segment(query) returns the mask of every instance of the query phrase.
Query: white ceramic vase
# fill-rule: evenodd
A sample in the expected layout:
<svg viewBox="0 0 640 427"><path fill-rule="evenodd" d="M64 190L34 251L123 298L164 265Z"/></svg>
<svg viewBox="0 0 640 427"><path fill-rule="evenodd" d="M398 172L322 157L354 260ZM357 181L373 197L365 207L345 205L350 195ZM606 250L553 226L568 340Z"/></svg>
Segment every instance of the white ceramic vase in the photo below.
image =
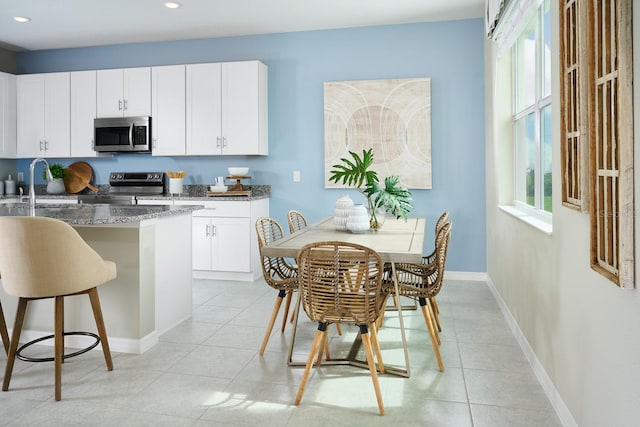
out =
<svg viewBox="0 0 640 427"><path fill-rule="evenodd" d="M54 178L53 180L49 181L48 181L46 190L48 194L63 194L66 192L64 182L62 178Z"/></svg>
<svg viewBox="0 0 640 427"><path fill-rule="evenodd" d="M348 230L354 233L363 233L370 229L369 215L366 208L361 204L355 204L350 210L346 226Z"/></svg>
<svg viewBox="0 0 640 427"><path fill-rule="evenodd" d="M334 214L334 224L337 230L347 230L347 223L350 212L353 206L353 201L348 195L344 194L339 198L337 199Z"/></svg>

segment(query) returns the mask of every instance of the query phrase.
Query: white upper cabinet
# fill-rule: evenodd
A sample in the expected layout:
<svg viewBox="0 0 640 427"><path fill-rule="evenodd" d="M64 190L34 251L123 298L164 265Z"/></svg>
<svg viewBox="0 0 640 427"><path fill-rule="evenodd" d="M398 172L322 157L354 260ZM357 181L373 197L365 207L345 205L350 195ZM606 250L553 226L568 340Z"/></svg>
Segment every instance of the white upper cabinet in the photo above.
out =
<svg viewBox="0 0 640 427"><path fill-rule="evenodd" d="M221 154L222 139L221 116L221 63L212 63L210 64L192 64L186 66L187 86L187 97L186 114L187 126L186 130L187 146L187 153L193 155Z"/></svg>
<svg viewBox="0 0 640 427"><path fill-rule="evenodd" d="M70 153L70 72L52 73L26 75L18 75L17 80L17 117L18 157L22 158L35 157L69 157Z"/></svg>
<svg viewBox="0 0 640 427"><path fill-rule="evenodd" d="M151 116L151 67L142 67L140 68L101 70L97 70L97 117Z"/></svg>
<svg viewBox="0 0 640 427"><path fill-rule="evenodd" d="M238 154L242 155L253 154L268 155L267 112L267 66L258 61L246 61L238 62L223 63L222 70L222 109L223 143L222 154Z"/></svg>
<svg viewBox="0 0 640 427"><path fill-rule="evenodd" d="M70 73L70 97L71 112L70 116L71 130L71 141L70 152L71 157L98 157L93 148L94 128L94 120L96 117L96 70L92 71L78 71Z"/></svg>
<svg viewBox="0 0 640 427"><path fill-rule="evenodd" d="M238 62L187 65L186 121L187 155L268 155L267 103L267 66L258 61L242 61Z"/></svg>
<svg viewBox="0 0 640 427"><path fill-rule="evenodd" d="M16 158L17 152L17 116L17 101L16 96L17 92L16 85L16 76L11 74L0 72L0 158Z"/></svg>
<svg viewBox="0 0 640 427"><path fill-rule="evenodd" d="M185 112L186 108L185 65L152 67L152 154L161 156L186 155L186 145Z"/></svg>

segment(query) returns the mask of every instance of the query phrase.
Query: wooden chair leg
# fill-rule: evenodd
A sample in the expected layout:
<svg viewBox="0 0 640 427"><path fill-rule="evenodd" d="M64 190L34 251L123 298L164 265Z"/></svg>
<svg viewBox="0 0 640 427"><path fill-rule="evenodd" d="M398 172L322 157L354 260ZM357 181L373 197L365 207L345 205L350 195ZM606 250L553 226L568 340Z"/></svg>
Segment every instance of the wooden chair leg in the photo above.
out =
<svg viewBox="0 0 640 427"><path fill-rule="evenodd" d="M0 336L2 340L6 354L8 354L9 350L9 339L8 332L4 315L2 308L2 304L0 302Z"/></svg>
<svg viewBox="0 0 640 427"><path fill-rule="evenodd" d="M57 401L61 400L61 388L62 366L64 355L64 338L63 334L64 328L64 296L56 296L55 301L54 337L54 354L55 376L55 400Z"/></svg>
<svg viewBox="0 0 640 427"><path fill-rule="evenodd" d="M281 290L278 295L276 299L272 313L259 351L259 355L263 355L265 350L273 328L277 315L282 304L283 300L286 295L286 292Z"/></svg>
<svg viewBox="0 0 640 427"><path fill-rule="evenodd" d="M108 371L113 371L113 365L105 326L98 294L97 288L90 289L88 293L90 300L98 333L100 338L104 356Z"/></svg>
<svg viewBox="0 0 640 427"><path fill-rule="evenodd" d="M369 324L370 333L370 337L372 344L373 348L375 352L378 364L378 368L381 374L384 374L385 370L379 343L376 324L374 323Z"/></svg>
<svg viewBox="0 0 640 427"><path fill-rule="evenodd" d="M311 368L314 362L315 356L324 340L324 337L326 333L326 323L324 326L324 330L322 330L322 324L320 324L315 334L314 340L309 354L304 373L297 393L295 401L295 405L299 405L305 389L310 373Z"/></svg>
<svg viewBox="0 0 640 427"><path fill-rule="evenodd" d="M341 327L339 323L335 323L335 325L337 332L339 336L342 336L342 332Z"/></svg>
<svg viewBox="0 0 640 427"><path fill-rule="evenodd" d="M319 365L321 364L323 353L325 356L327 361L328 360L332 359L331 358L328 335L326 332L324 335L323 346L323 350L319 352L318 353L316 364Z"/></svg>
<svg viewBox="0 0 640 427"><path fill-rule="evenodd" d="M376 369L375 364L373 359L373 355L371 341L368 332L361 332L361 336L363 345L364 345L367 362L370 371L375 392L379 410L380 415L384 415L384 407L382 399L381 392ZM364 330L366 331L366 325Z"/></svg>
<svg viewBox="0 0 640 427"><path fill-rule="evenodd" d="M8 391L13 368L16 356L20 336L24 321L28 300L25 298L19 298L11 340L10 341L9 350L6 363L2 391Z"/></svg>
<svg viewBox="0 0 640 427"><path fill-rule="evenodd" d="M288 293L287 291L286 301L284 309L284 314L282 319L281 332L284 333L290 307L293 292L289 291Z"/></svg>
<svg viewBox="0 0 640 427"><path fill-rule="evenodd" d="M429 301L431 309L438 332L442 332L441 323L440 325L439 316L439 308L436 301L435 297L431 297L433 298L429 298Z"/></svg>
<svg viewBox="0 0 640 427"><path fill-rule="evenodd" d="M438 344L436 335L437 333L433 324L430 312L429 306L421 301L421 308L429 333L432 345L438 364L440 371L444 371L444 366L441 357Z"/></svg>

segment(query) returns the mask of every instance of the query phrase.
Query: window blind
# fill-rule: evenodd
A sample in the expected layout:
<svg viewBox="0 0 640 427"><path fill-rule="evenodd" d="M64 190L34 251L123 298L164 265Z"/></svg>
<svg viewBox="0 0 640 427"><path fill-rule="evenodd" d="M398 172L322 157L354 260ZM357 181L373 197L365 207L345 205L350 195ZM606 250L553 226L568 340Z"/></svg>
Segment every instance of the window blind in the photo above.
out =
<svg viewBox="0 0 640 427"><path fill-rule="evenodd" d="M538 8L543 0L487 0L486 7L486 25L488 37L492 39L496 42L498 55L503 53L512 46L515 41Z"/></svg>

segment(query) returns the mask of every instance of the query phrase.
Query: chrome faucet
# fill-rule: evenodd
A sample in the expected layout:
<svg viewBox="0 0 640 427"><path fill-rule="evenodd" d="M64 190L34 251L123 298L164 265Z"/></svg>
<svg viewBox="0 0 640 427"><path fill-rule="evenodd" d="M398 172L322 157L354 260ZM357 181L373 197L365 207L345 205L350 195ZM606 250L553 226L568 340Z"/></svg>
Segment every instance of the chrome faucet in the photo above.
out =
<svg viewBox="0 0 640 427"><path fill-rule="evenodd" d="M35 209L35 205L36 199L35 195L34 178L34 171L36 163L41 162L45 164L47 180L48 181L54 180L52 175L48 164L46 160L42 158L35 158L30 165L30 178L29 199L31 211Z"/></svg>

